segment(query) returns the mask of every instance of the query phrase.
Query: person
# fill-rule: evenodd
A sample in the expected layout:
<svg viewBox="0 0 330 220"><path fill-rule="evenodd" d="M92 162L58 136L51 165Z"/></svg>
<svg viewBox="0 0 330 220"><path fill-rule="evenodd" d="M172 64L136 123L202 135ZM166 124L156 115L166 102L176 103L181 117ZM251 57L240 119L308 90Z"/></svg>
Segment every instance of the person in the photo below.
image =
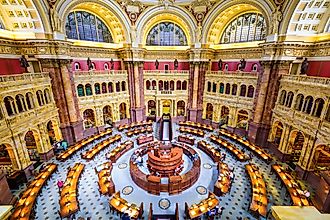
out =
<svg viewBox="0 0 330 220"><path fill-rule="evenodd" d="M222 69L222 61L223 60L219 59L218 64L218 70L221 71Z"/></svg>
<svg viewBox="0 0 330 220"><path fill-rule="evenodd" d="M223 161L224 161L226 157L226 153L223 153L223 157L222 155Z"/></svg>
<svg viewBox="0 0 330 220"><path fill-rule="evenodd" d="M308 190L304 190L304 194L307 199L310 197L310 192Z"/></svg>
<svg viewBox="0 0 330 220"><path fill-rule="evenodd" d="M88 70L92 70L93 68L92 62L88 56L87 62Z"/></svg>
<svg viewBox="0 0 330 220"><path fill-rule="evenodd" d="M130 220L130 216L126 213L124 213L123 217L122 215L122 220Z"/></svg>
<svg viewBox="0 0 330 220"><path fill-rule="evenodd" d="M64 185L63 181L59 180L58 180L57 184L59 189L61 189Z"/></svg>

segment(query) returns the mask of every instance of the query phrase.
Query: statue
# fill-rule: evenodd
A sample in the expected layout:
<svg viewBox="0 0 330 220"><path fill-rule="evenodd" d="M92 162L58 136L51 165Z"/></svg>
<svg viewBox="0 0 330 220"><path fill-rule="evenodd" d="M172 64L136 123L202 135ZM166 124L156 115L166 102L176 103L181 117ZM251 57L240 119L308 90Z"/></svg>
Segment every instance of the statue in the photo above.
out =
<svg viewBox="0 0 330 220"><path fill-rule="evenodd" d="M92 61L91 61L89 57L88 56L87 63L88 69L89 71L93 69Z"/></svg>
<svg viewBox="0 0 330 220"><path fill-rule="evenodd" d="M110 64L110 70L113 70L114 68L114 62L112 58L111 57Z"/></svg>
<svg viewBox="0 0 330 220"><path fill-rule="evenodd" d="M218 70L221 71L222 69L222 64L223 66L222 62L222 61L223 60L219 59L218 64Z"/></svg>
<svg viewBox="0 0 330 220"><path fill-rule="evenodd" d="M280 6L278 6L274 12L273 10L272 17L271 25L270 34L274 34L278 33L279 26L281 21L282 21L283 17L283 15L280 9Z"/></svg>
<svg viewBox="0 0 330 220"><path fill-rule="evenodd" d="M25 55L22 55L19 61L20 61L20 66L24 68L26 73L27 71L28 73L27 67L29 67L30 66L26 58L25 59Z"/></svg>
<svg viewBox="0 0 330 220"><path fill-rule="evenodd" d="M306 57L302 63L301 68L301 73L299 74L303 75L306 75L307 74L308 66L308 64L309 66L308 61Z"/></svg>
<svg viewBox="0 0 330 220"><path fill-rule="evenodd" d="M174 69L177 70L178 68L178 60L176 58L174 61Z"/></svg>
<svg viewBox="0 0 330 220"><path fill-rule="evenodd" d="M244 70L246 66L246 62L244 58L243 57L240 61L240 65L239 69L240 71L244 71Z"/></svg>
<svg viewBox="0 0 330 220"><path fill-rule="evenodd" d="M195 33L196 37L196 41L197 43L201 43L202 35L202 27L199 25L196 30Z"/></svg>
<svg viewBox="0 0 330 220"><path fill-rule="evenodd" d="M61 32L62 22L62 21L59 16L57 12L56 8L52 7L50 7L49 12L50 17L51 25L53 31Z"/></svg>
<svg viewBox="0 0 330 220"><path fill-rule="evenodd" d="M155 65L157 71L159 67L159 63L157 59L156 58Z"/></svg>

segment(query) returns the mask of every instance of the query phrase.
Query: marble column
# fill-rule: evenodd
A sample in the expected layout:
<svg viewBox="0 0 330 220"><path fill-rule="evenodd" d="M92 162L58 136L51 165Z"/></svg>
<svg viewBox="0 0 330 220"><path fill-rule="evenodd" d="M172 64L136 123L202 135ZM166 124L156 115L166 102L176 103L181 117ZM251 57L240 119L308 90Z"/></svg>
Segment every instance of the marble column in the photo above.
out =
<svg viewBox="0 0 330 220"><path fill-rule="evenodd" d="M134 122L139 121L143 121L145 118L144 91L143 70L143 62L141 61L125 61L125 66L128 73L128 85L130 97L130 111L131 121Z"/></svg>
<svg viewBox="0 0 330 220"><path fill-rule="evenodd" d="M262 69L258 76L258 80L256 92L256 98L254 102L253 117L249 124L248 136L251 141L257 144L262 146L266 146L267 140L268 135L271 128L271 124L272 110L274 108L279 88L279 80L281 74L287 74L289 71L289 62L285 61L276 61L273 60L269 61L261 61Z"/></svg>
<svg viewBox="0 0 330 220"><path fill-rule="evenodd" d="M78 101L75 87L73 79L73 74L70 68L71 60L48 59L44 59L40 61L44 72L49 72L50 74L52 85L52 89L56 105L59 109L60 122L60 126L62 133L64 139L67 140L70 145L75 143L83 138L83 121L81 117L78 105Z"/></svg>
<svg viewBox="0 0 330 220"><path fill-rule="evenodd" d="M187 120L197 122L197 121L201 121L203 114L203 96L204 92L205 76L206 71L208 68L209 62L206 62L202 61L200 62L190 62L189 82L188 89L187 119Z"/></svg>

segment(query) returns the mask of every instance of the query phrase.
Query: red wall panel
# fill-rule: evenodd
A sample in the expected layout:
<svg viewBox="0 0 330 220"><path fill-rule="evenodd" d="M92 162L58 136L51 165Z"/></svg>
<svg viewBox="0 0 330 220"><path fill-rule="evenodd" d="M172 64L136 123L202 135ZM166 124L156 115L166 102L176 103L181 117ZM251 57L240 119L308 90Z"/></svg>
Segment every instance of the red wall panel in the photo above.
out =
<svg viewBox="0 0 330 220"><path fill-rule="evenodd" d="M309 63L307 73L308 76L327 77L330 77L330 61L309 61Z"/></svg>
<svg viewBox="0 0 330 220"><path fill-rule="evenodd" d="M20 66L20 64L19 59L12 59L4 58L0 58L0 75L20 74L25 72L25 69Z"/></svg>
<svg viewBox="0 0 330 220"><path fill-rule="evenodd" d="M165 64L168 64L169 66L169 70L174 70L174 61L172 62L163 62L159 61L159 70L164 70L165 68ZM156 70L155 63L156 62L152 62L148 61L150 62L144 62L144 70ZM178 70L189 70L189 62L178 62Z"/></svg>
<svg viewBox="0 0 330 220"><path fill-rule="evenodd" d="M75 63L77 63L77 61L80 65L81 71L88 71L87 60L87 59L85 60L73 60L72 64L72 68L73 72L75 70L74 67ZM110 70L110 60L108 61L104 61L92 60L93 63L95 63L96 70L104 70L104 64L107 62ZM121 62L119 61L114 61L114 70L121 70Z"/></svg>

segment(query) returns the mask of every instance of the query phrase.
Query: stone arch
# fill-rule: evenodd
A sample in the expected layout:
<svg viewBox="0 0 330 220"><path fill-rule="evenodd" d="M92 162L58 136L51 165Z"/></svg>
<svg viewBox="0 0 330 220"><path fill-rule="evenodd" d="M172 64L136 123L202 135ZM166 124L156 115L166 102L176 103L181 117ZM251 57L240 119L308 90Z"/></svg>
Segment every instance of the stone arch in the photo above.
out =
<svg viewBox="0 0 330 220"><path fill-rule="evenodd" d="M238 128L240 128L247 129L248 127L249 114L248 110L243 109L239 109L241 110L238 110L236 119L237 123L236 124Z"/></svg>
<svg viewBox="0 0 330 220"><path fill-rule="evenodd" d="M95 127L96 123L95 114L94 110L90 109L87 109L83 111L84 128L87 129L93 127Z"/></svg>
<svg viewBox="0 0 330 220"><path fill-rule="evenodd" d="M110 105L106 105L105 107L104 105L102 112L103 110L103 119L104 125L112 125L113 119L112 109Z"/></svg>
<svg viewBox="0 0 330 220"><path fill-rule="evenodd" d="M311 155L313 158L312 164L313 168L317 168L317 169L321 167L325 167L325 168L330 166L330 146L325 144L320 144L316 146L314 151L314 155Z"/></svg>
<svg viewBox="0 0 330 220"><path fill-rule="evenodd" d="M180 99L177 103L177 116L184 116L185 114L185 105L186 107L185 101L181 100Z"/></svg>
<svg viewBox="0 0 330 220"><path fill-rule="evenodd" d="M25 143L25 147L26 147L31 161L40 161L41 159L41 158L40 154L44 152L41 142L41 137L39 131L34 129L30 129L24 134L23 139Z"/></svg>
<svg viewBox="0 0 330 220"><path fill-rule="evenodd" d="M90 0L86 1L74 0L59 0L55 7L62 22L62 32L65 33L65 25L66 19L69 13L74 10L85 10L89 12L93 13L99 16L99 18L103 19L109 28L112 34L113 39L115 43L119 43L130 42L130 37L129 32L131 24L127 16L123 11L119 5L115 1L105 0Z"/></svg>
<svg viewBox="0 0 330 220"><path fill-rule="evenodd" d="M257 12L261 13L264 17L266 21L266 25L268 28L271 20L272 11L274 11L275 5L271 1L261 0L263 1L251 0L247 0L245 1L240 0L236 1L222 1L217 4L213 9L206 17L203 25L202 36L202 43L211 44L215 44L214 42L219 42L223 31L232 19L240 14L244 13L253 12Z"/></svg>
<svg viewBox="0 0 330 220"><path fill-rule="evenodd" d="M119 108L120 120L127 118L127 104L123 102L124 103L120 103Z"/></svg>
<svg viewBox="0 0 330 220"><path fill-rule="evenodd" d="M206 119L211 120L212 122L213 118L213 112L214 108L212 104L211 103L207 103L206 108Z"/></svg>
<svg viewBox="0 0 330 220"><path fill-rule="evenodd" d="M148 10L144 11L139 18L136 23L137 33L137 42L140 44L145 45L146 39L148 34L152 27L159 23L163 21L169 21L174 23L178 25L184 32L187 38L188 45L195 43L195 31L197 27L195 20L191 15L191 14L184 9L180 7L172 6L168 6L165 14L163 11L163 6L155 6L157 7L152 7Z"/></svg>
<svg viewBox="0 0 330 220"><path fill-rule="evenodd" d="M156 114L156 102L153 100L149 100L147 103L147 111L149 116L155 116Z"/></svg>
<svg viewBox="0 0 330 220"><path fill-rule="evenodd" d="M12 166L12 169L18 169L18 163L17 163L15 155L14 150L11 144L6 143L2 143L1 145L0 143L0 159L1 163L7 165L7 164Z"/></svg>
<svg viewBox="0 0 330 220"><path fill-rule="evenodd" d="M292 162L296 162L298 161L301 154L302 149L305 141L305 136L301 131L297 130L293 130L290 134L289 139L287 150L287 151L290 155L290 161Z"/></svg>
<svg viewBox="0 0 330 220"><path fill-rule="evenodd" d="M272 134L270 138L270 142L274 143L277 147L279 147L282 140L283 133L284 129L284 125L283 124L281 121L275 121L273 124L271 134Z"/></svg>
<svg viewBox="0 0 330 220"><path fill-rule="evenodd" d="M52 144L56 141L60 141L62 139L61 134L61 133L58 122L57 121L52 119L53 120L49 120L46 125L47 130L49 139L51 144Z"/></svg>

